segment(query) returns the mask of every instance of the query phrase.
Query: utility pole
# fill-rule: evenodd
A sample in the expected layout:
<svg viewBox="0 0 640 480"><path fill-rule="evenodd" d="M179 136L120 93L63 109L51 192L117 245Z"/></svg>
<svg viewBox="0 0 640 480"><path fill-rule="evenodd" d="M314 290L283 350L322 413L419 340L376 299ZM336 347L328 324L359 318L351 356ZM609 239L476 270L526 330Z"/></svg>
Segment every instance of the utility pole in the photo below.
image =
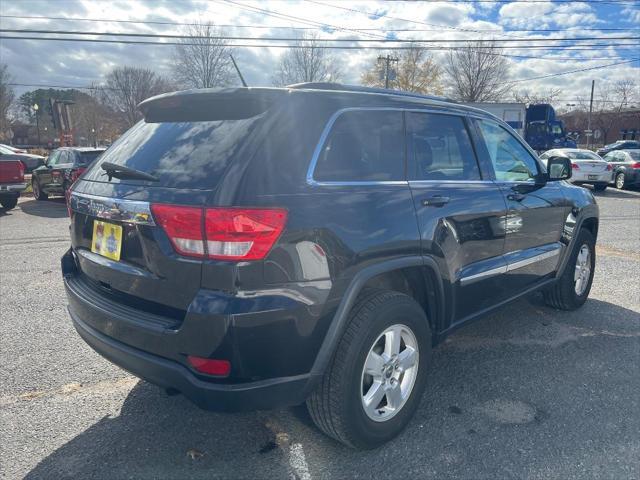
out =
<svg viewBox="0 0 640 480"><path fill-rule="evenodd" d="M389 87L389 79L394 80L396 77L395 71L391 71L390 66L390 62L397 62L400 60L396 57L392 57L388 54L386 57L380 56L378 58L378 62L385 62L384 72L385 78L385 88L388 89ZM394 78L390 78L391 75Z"/></svg>
<svg viewBox="0 0 640 480"><path fill-rule="evenodd" d="M590 99L590 103L588 119L588 123L587 144L587 148L589 148L590 144L590 140L593 133L591 130L591 119L593 107L593 100L594 92L595 80L592 80L591 92Z"/></svg>
<svg viewBox="0 0 640 480"><path fill-rule="evenodd" d="M235 68L243 86L246 87L247 87L247 85L235 61L235 60L231 54L229 55Z"/></svg>

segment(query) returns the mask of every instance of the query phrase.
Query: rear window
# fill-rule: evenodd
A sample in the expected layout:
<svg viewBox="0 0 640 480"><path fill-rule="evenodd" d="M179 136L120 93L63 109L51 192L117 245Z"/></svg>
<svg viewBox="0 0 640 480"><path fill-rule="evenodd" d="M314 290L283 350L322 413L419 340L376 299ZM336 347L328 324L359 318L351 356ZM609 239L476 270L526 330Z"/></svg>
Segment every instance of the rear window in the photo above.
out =
<svg viewBox="0 0 640 480"><path fill-rule="evenodd" d="M404 179L403 117L400 111L368 111L348 111L341 114L335 122L321 150L314 173L314 179L318 181L391 181Z"/></svg>
<svg viewBox="0 0 640 480"><path fill-rule="evenodd" d="M255 127L260 116L247 119L185 122L147 123L143 120L133 127L108 149L102 155L84 179L96 181L107 181L100 168L101 162L109 162L149 173L157 177L159 181L152 184L156 186L197 189L210 189L216 186L222 175L245 140ZM140 183L140 180L121 180L122 183Z"/></svg>
<svg viewBox="0 0 640 480"><path fill-rule="evenodd" d="M634 161L640 161L640 150L635 150L637 151L629 151L627 152Z"/></svg>
<svg viewBox="0 0 640 480"><path fill-rule="evenodd" d="M570 152L565 152L566 156L571 159L576 160L601 160L601 157L600 157L594 153L590 152L574 152L568 151Z"/></svg>
<svg viewBox="0 0 640 480"><path fill-rule="evenodd" d="M104 151L93 151L91 152L80 152L78 157L78 161L77 162L79 166L87 166L93 161L100 156L103 152Z"/></svg>

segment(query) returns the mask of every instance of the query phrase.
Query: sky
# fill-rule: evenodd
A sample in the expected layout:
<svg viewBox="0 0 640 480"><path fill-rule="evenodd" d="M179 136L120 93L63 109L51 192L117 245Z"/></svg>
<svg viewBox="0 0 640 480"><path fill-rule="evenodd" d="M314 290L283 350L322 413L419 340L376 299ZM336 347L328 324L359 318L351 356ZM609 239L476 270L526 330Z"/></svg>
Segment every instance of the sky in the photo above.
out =
<svg viewBox="0 0 640 480"><path fill-rule="evenodd" d="M503 0L455 1L227 0L0 0L0 29L54 30L160 34L181 34L181 24L208 21L221 27L227 36L257 37L263 40L236 40L235 43L264 45L269 37L292 38L306 31L327 39L412 39L416 41L486 39L513 40L504 51L510 65L508 81L516 91L545 95L550 89L560 89L559 102L574 103L581 98L588 98L592 79L596 80L596 91L608 90L618 80L633 79L640 82L640 40L614 40L615 37L640 37L640 0L589 0L581 2L536 0L513 2ZM125 65L148 67L171 78L173 46L10 39L0 39L0 63L8 64L15 83L80 87L101 82L112 68ZM248 84L252 86L269 86L283 48L272 47L236 47L235 58ZM383 50L330 50L343 71L343 83L357 84L362 72ZM532 49L527 47L557 37L566 38L597 37L606 39L571 42L574 49ZM355 40L339 45L390 47L404 44L360 43ZM436 62L444 62L445 51L433 50ZM1 32L0 36L36 36L28 33ZM128 37L135 40L164 42L169 39ZM15 86L16 94L36 87ZM575 70L586 70L563 75L539 78ZM86 35L82 38L122 38ZM47 19L15 17L57 17ZM546 42L544 46L562 44ZM57 34L41 34L56 38Z"/></svg>

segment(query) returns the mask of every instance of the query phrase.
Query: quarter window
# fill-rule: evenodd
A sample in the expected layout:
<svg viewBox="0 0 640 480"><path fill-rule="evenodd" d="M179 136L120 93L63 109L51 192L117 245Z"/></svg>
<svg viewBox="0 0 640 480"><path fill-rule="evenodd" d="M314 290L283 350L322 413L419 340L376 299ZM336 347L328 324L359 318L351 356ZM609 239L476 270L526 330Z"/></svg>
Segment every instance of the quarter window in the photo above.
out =
<svg viewBox="0 0 640 480"><path fill-rule="evenodd" d="M537 162L521 142L505 129L495 123L482 120L479 124L490 157L493 165L497 181L513 181L517 182L526 181L533 181L538 173L538 169Z"/></svg>
<svg viewBox="0 0 640 480"><path fill-rule="evenodd" d="M336 120L320 152L313 178L318 181L387 181L404 180L404 152L402 111L377 111L364 110L343 112Z"/></svg>
<svg viewBox="0 0 640 480"><path fill-rule="evenodd" d="M469 136L462 118L457 116L409 112L407 116L408 146L409 160L409 179L414 180L477 180L481 179L479 169Z"/></svg>

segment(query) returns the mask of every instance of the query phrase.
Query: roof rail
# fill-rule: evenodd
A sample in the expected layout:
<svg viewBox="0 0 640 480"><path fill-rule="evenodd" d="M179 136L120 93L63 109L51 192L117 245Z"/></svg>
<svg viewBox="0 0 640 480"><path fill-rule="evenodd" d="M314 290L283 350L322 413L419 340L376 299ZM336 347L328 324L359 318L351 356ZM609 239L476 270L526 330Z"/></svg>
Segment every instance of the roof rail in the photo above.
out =
<svg viewBox="0 0 640 480"><path fill-rule="evenodd" d="M374 87L361 86L327 82L304 82L306 83L301 83L289 85L285 88L294 89L329 90L351 92L368 93L394 95L418 98L448 102L455 102L454 100L444 97L432 95L426 95L417 93Z"/></svg>

